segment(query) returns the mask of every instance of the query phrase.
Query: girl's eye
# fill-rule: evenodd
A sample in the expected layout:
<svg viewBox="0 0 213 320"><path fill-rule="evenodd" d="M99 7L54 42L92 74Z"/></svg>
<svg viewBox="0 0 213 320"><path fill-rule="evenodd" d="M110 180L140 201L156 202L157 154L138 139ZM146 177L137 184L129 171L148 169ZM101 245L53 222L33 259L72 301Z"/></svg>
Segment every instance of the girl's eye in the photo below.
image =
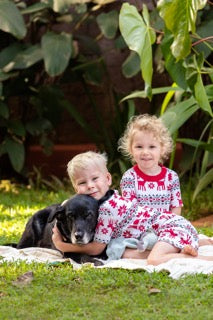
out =
<svg viewBox="0 0 213 320"><path fill-rule="evenodd" d="M93 181L95 181L99 178L97 177L95 177L94 176Z"/></svg>

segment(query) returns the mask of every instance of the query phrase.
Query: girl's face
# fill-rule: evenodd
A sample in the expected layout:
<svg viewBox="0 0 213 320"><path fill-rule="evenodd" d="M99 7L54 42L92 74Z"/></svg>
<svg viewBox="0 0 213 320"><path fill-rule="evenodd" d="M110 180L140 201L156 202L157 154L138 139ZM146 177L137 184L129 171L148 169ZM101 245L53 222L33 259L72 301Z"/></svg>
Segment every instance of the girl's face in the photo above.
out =
<svg viewBox="0 0 213 320"><path fill-rule="evenodd" d="M154 137L153 133L144 131L137 131L134 135L131 147L131 152L135 162L137 163L140 170L149 175L153 175L158 174L160 169L159 165L159 161L161 157L163 150L159 141Z"/></svg>
<svg viewBox="0 0 213 320"><path fill-rule="evenodd" d="M85 169L79 170L75 175L75 191L79 194L85 194L89 195L98 200L105 195L107 191L108 191L112 181L110 173L105 171L101 171L101 169L96 166L91 165Z"/></svg>

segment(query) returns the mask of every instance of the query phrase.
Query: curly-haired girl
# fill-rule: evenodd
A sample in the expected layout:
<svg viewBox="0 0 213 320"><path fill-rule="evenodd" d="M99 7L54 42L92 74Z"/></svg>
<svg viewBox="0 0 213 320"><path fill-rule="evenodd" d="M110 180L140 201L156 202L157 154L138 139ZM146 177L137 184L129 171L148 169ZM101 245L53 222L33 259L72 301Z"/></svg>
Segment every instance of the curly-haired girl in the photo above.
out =
<svg viewBox="0 0 213 320"><path fill-rule="evenodd" d="M125 172L120 183L122 194L125 198L134 199L136 198L139 204L155 208L159 211L164 212L171 212L180 215L183 204L181 197L179 178L176 172L163 166L163 162L169 157L173 147L173 142L168 130L160 118L147 114L136 116L131 118L123 135L120 139L118 149L131 160L134 166Z"/></svg>

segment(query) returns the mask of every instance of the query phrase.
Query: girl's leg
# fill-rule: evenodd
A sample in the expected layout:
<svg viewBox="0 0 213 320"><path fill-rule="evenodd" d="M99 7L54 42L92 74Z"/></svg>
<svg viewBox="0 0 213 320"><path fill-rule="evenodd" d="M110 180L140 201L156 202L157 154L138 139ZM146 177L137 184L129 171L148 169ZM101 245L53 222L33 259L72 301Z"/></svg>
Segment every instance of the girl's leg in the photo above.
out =
<svg viewBox="0 0 213 320"><path fill-rule="evenodd" d="M156 265L163 263L175 258L192 258L196 259L197 258L199 259L213 261L213 256L192 256L191 253L186 250L187 253L181 252L180 253L180 249L176 248L170 244L163 241L158 241L153 248L150 253L147 259L147 264Z"/></svg>
<svg viewBox="0 0 213 320"><path fill-rule="evenodd" d="M213 239L209 238L202 238L204 239L199 239L199 246L209 245L213 245Z"/></svg>
<svg viewBox="0 0 213 320"><path fill-rule="evenodd" d="M147 250L143 252L138 251L140 250L134 249L126 248L122 256L122 258L131 259L147 259L147 258L150 253L151 252Z"/></svg>

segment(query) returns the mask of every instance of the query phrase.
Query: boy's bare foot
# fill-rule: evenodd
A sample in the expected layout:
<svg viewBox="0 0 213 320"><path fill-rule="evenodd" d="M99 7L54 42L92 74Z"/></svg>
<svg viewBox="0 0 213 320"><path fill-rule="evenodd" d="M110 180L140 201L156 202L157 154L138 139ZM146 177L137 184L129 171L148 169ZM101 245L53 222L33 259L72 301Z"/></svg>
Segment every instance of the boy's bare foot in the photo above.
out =
<svg viewBox="0 0 213 320"><path fill-rule="evenodd" d="M191 255L195 257L199 254L198 253L196 249L195 249L190 245L186 245L182 250L181 252L185 254Z"/></svg>
<svg viewBox="0 0 213 320"><path fill-rule="evenodd" d="M213 245L213 239L207 238L202 238L204 239L199 239L199 246L209 245Z"/></svg>

